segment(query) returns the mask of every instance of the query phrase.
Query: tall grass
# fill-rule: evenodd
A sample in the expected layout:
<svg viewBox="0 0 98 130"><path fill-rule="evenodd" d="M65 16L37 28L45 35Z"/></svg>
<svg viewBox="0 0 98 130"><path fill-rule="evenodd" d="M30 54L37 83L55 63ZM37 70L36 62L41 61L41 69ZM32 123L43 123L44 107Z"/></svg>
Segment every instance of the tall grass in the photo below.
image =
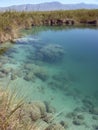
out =
<svg viewBox="0 0 98 130"><path fill-rule="evenodd" d="M49 19L50 21L53 20L59 20L74 19L76 22L76 24L80 24L81 20L82 21L85 23L90 20L97 20L98 22L98 11L97 9L95 10L74 10L60 11L56 11L40 12L18 12L14 11L0 12L0 42L2 42L8 40L12 40L14 38L18 37L18 30L22 28L22 29L25 28L27 29L31 27L37 25L35 26L46 25L50 25Z"/></svg>
<svg viewBox="0 0 98 130"><path fill-rule="evenodd" d="M16 129L17 121L18 121L17 116L17 111L19 111L19 110L23 105L24 104L23 99L21 99L17 100L17 94L14 90L13 93L9 92L9 90L5 90L7 91L0 89L0 130L14 130L15 127ZM19 126L19 123L18 124Z"/></svg>

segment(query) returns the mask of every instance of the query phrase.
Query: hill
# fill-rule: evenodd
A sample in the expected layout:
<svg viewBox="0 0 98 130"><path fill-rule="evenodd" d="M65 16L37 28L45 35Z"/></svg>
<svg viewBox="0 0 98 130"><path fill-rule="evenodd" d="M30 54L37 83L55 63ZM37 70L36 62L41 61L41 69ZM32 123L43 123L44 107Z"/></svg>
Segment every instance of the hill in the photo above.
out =
<svg viewBox="0 0 98 130"><path fill-rule="evenodd" d="M0 11L7 11L11 10L20 11L47 11L62 10L69 10L84 9L98 9L98 5L96 4L87 4L83 3L73 4L63 4L59 2L44 2L46 3L35 4L31 4L19 5L15 5L7 7L0 7Z"/></svg>

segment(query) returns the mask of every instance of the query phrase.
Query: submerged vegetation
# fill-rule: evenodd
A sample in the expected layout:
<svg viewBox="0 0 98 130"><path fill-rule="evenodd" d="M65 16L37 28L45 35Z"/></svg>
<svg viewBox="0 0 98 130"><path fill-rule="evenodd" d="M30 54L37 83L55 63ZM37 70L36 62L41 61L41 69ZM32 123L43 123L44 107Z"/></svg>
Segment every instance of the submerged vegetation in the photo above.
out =
<svg viewBox="0 0 98 130"><path fill-rule="evenodd" d="M37 26L48 25L52 26L55 25L72 25L70 26L77 25L86 25L84 24L91 25L98 25L98 10L73 10L69 11L57 11L39 12L19 12L13 11L1 12L0 15L0 43L10 40L14 40L13 39L18 37L19 35L19 29L23 29L23 28L27 29L33 26Z"/></svg>

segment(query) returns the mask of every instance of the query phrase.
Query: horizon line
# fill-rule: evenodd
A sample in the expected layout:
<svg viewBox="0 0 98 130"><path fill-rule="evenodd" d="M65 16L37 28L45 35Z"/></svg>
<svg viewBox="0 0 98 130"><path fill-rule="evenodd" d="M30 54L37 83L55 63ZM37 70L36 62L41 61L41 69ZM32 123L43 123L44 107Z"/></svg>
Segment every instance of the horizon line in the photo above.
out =
<svg viewBox="0 0 98 130"><path fill-rule="evenodd" d="M94 5L98 5L98 3L91 3L85 2L81 2L77 3L79 2L73 3L65 3L57 1L53 1L53 2L45 2L35 3L31 3L19 4L14 4L6 6L1 6L0 4L0 8L13 6L26 5L35 5L47 3L56 3L54 2L58 3L65 5L69 5L74 4L72 5L79 4L83 4Z"/></svg>

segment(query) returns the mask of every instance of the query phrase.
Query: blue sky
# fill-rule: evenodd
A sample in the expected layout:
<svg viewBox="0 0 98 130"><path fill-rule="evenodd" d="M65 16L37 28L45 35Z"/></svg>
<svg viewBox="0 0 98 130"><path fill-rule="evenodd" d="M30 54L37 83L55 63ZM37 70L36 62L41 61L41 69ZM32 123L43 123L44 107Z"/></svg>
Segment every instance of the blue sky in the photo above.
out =
<svg viewBox="0 0 98 130"><path fill-rule="evenodd" d="M98 4L98 0L0 0L0 7L14 5L25 4L29 4L27 3L33 4L45 2L58 1L62 3L68 4L71 3L82 3L80 2L89 3Z"/></svg>

